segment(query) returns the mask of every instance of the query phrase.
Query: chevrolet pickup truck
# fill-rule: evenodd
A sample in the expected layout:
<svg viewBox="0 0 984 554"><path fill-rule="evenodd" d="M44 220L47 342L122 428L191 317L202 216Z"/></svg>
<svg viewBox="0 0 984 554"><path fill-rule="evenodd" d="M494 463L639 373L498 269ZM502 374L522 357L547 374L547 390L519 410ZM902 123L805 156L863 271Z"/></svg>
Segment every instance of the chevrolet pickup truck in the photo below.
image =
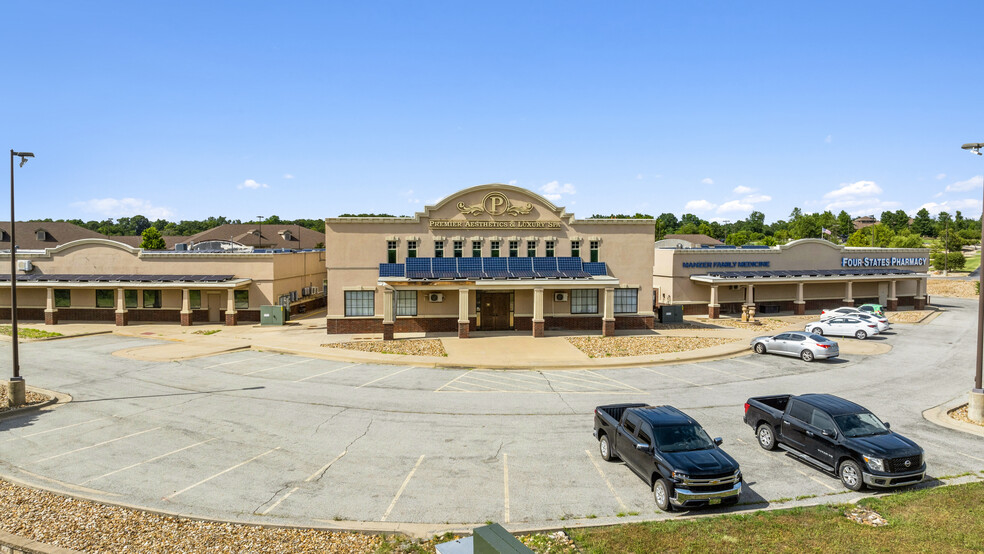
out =
<svg viewBox="0 0 984 554"><path fill-rule="evenodd" d="M926 471L922 449L912 441L890 430L889 425L861 406L836 396L825 394L807 394L798 396L786 395L766 396L749 398L745 404L744 422L754 428L759 445L764 449L773 450L778 447L812 465L838 476L845 487L856 491L868 486L880 488L914 484L922 481Z"/></svg>
<svg viewBox="0 0 984 554"><path fill-rule="evenodd" d="M742 478L738 463L718 446L723 442L720 438L711 439L697 421L672 406L655 407L644 404L615 404L596 407L593 434L598 439L601 457L608 462L620 458L652 489L656 504L661 510L671 511L675 508L693 508L712 505L728 505L737 503L741 492Z"/></svg>

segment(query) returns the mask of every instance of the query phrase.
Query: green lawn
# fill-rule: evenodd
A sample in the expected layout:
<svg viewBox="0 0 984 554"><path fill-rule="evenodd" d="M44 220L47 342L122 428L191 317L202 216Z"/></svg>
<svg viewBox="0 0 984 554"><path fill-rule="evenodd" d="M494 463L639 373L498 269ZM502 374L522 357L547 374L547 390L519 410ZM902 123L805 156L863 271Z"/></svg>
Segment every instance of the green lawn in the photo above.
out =
<svg viewBox="0 0 984 554"><path fill-rule="evenodd" d="M44 338L62 336L60 333L22 327L18 327L18 338ZM0 335L11 336L12 334L12 327L9 325L0 325Z"/></svg>
<svg viewBox="0 0 984 554"><path fill-rule="evenodd" d="M858 504L876 511L889 521L888 526L872 527L858 524L844 516L853 505L820 506L729 515L696 520L655 522L569 531L580 550L585 553L718 552L964 552L984 550L984 481L969 484L905 492L889 496L864 498Z"/></svg>

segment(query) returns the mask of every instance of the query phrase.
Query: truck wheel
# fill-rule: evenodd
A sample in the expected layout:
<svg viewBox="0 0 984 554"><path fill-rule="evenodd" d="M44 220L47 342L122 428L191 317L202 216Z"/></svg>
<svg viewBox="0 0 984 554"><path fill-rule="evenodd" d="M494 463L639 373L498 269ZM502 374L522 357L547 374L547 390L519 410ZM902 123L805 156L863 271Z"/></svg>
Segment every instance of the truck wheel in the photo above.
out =
<svg viewBox="0 0 984 554"><path fill-rule="evenodd" d="M775 442L774 431L770 425L766 423L762 423L757 428L756 433L759 445L762 448L769 451L774 450L776 446Z"/></svg>
<svg viewBox="0 0 984 554"><path fill-rule="evenodd" d="M658 508L663 511L669 512L673 510L673 506L670 502L670 497L672 494L673 487L666 479L660 478L653 484L653 491L654 499Z"/></svg>
<svg viewBox="0 0 984 554"><path fill-rule="evenodd" d="M862 471L859 465L852 460L846 460L839 466L839 476L844 486L853 491L858 491L864 488L864 484L862 476Z"/></svg>
<svg viewBox="0 0 984 554"><path fill-rule="evenodd" d="M823 329L819 327L814 327L811 332L818 335L823 336Z"/></svg>
<svg viewBox="0 0 984 554"><path fill-rule="evenodd" d="M765 354L767 349L766 349L765 345L761 343L757 343L754 348L755 352L759 354Z"/></svg>
<svg viewBox="0 0 984 554"><path fill-rule="evenodd" d="M808 362L812 362L814 359L814 355L812 351L808 350L803 350L800 356L803 361Z"/></svg>
<svg viewBox="0 0 984 554"><path fill-rule="evenodd" d="M607 435L603 435L599 441L599 450L602 458L606 461L612 461L615 457L612 452L610 444L609 439Z"/></svg>
<svg viewBox="0 0 984 554"><path fill-rule="evenodd" d="M859 340L863 340L868 337L866 332L862 330L858 330L855 334L855 337Z"/></svg>

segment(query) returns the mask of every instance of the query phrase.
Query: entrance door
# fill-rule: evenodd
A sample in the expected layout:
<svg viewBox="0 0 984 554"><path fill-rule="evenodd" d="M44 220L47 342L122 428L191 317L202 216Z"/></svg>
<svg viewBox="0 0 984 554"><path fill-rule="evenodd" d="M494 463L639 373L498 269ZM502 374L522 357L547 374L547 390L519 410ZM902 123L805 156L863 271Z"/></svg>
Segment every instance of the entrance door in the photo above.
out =
<svg viewBox="0 0 984 554"><path fill-rule="evenodd" d="M218 293L207 293L208 321L211 323L215 323L220 322L220 312L222 295Z"/></svg>
<svg viewBox="0 0 984 554"><path fill-rule="evenodd" d="M482 330L508 330L510 326L509 318L510 314L510 297L509 293L482 293Z"/></svg>

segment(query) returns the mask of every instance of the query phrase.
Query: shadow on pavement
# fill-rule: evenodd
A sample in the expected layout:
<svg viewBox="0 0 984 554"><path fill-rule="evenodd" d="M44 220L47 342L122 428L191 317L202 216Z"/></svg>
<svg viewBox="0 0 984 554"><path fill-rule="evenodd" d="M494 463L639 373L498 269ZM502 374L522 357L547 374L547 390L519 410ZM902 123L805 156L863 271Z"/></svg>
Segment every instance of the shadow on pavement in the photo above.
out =
<svg viewBox="0 0 984 554"><path fill-rule="evenodd" d="M264 386L256 386L252 387L229 389L176 393L165 394L143 395L123 397L107 398L87 400L73 400L73 403L87 403L107 401L143 398L165 397L189 395L199 395L229 392L256 390L264 389Z"/></svg>

